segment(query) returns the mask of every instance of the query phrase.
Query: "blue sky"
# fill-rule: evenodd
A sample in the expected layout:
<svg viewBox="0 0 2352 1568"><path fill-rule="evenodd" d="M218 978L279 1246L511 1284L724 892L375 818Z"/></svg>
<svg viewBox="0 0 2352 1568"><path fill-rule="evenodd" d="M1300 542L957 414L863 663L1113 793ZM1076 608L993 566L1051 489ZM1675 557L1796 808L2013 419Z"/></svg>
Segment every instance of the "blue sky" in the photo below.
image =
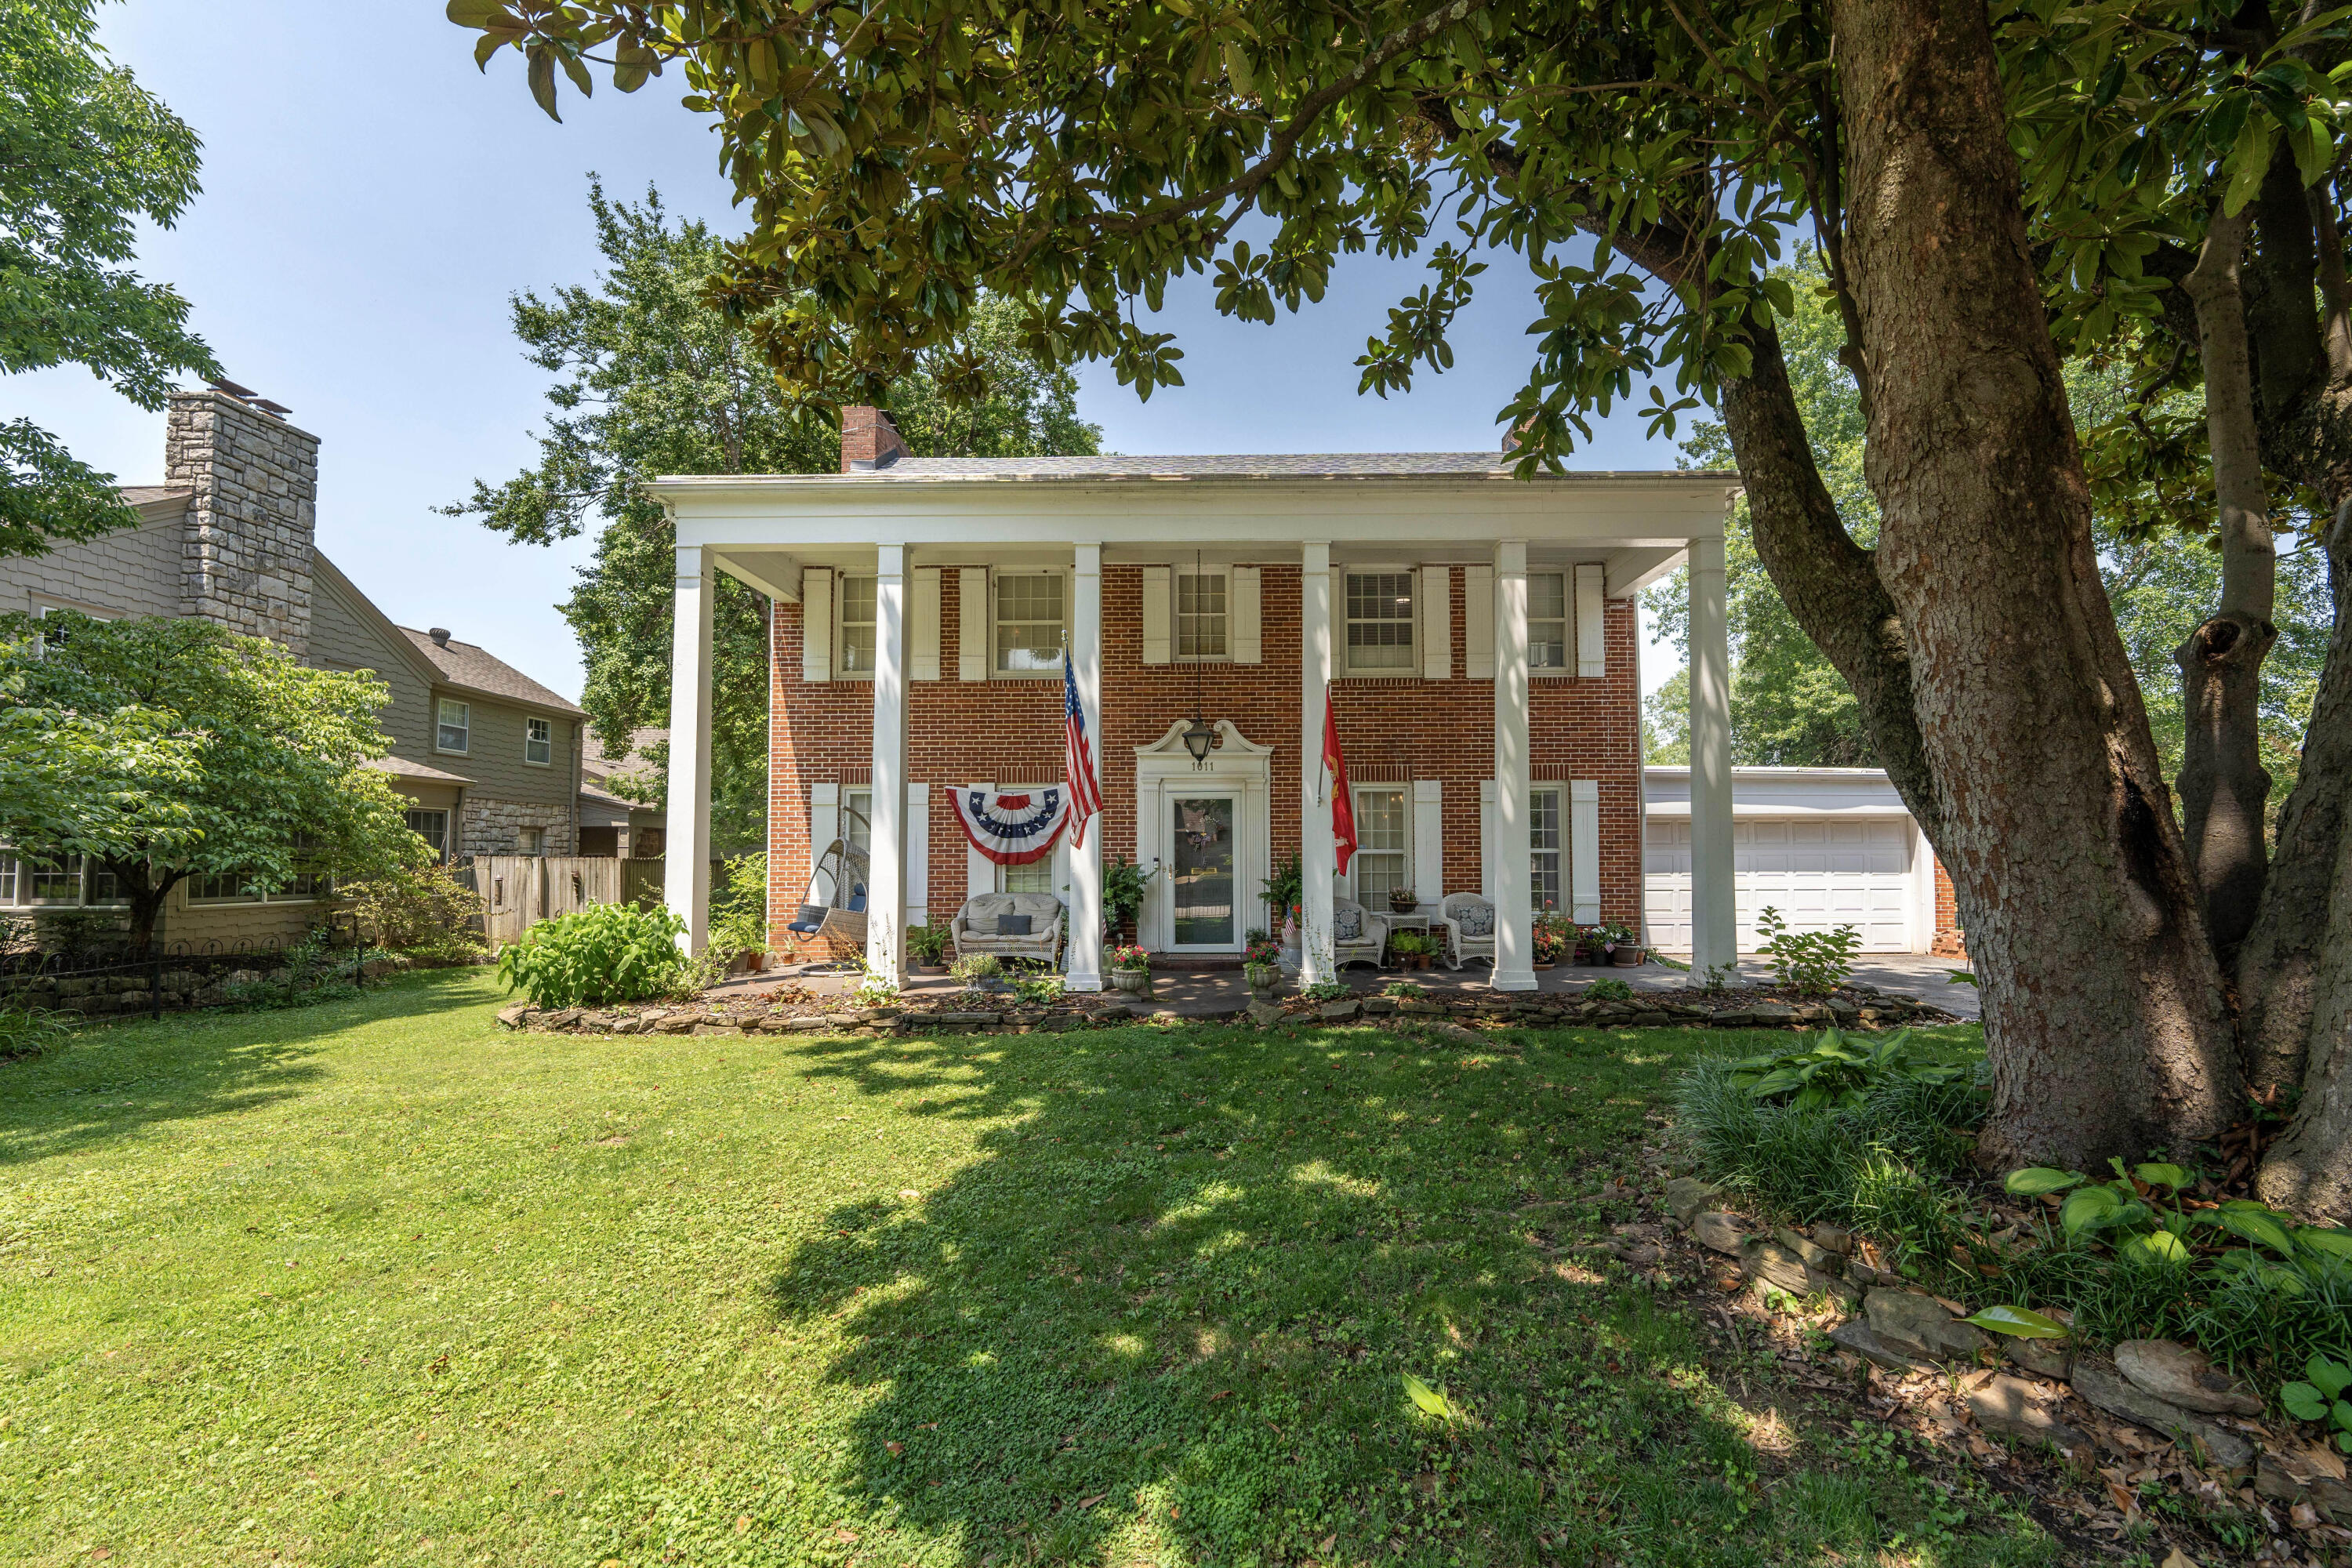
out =
<svg viewBox="0 0 2352 1568"><path fill-rule="evenodd" d="M204 190L177 228L148 237L138 266L193 300L194 322L233 379L292 407L295 423L321 437L320 543L397 622L449 626L571 696L580 688L577 646L555 608L588 546L523 547L431 510L530 461L546 377L523 360L506 321L514 291L588 279L595 259L583 193L592 169L619 195L657 184L674 212L738 227L705 122L679 109L675 74L626 97L604 90L584 104L567 89L561 126L532 105L511 52L478 75L467 35L444 21L436 0L318 6L280 0L131 0L101 8L104 42L205 138ZM1140 402L1105 370L1082 372L1082 411L1126 452L1481 449L1496 442L1495 415L1525 374L1529 293L1525 271L1498 257L1454 335L1457 366L1388 400L1356 395L1354 361L1395 300L1421 284L1416 268L1367 257L1348 259L1322 304L1269 328L1218 317L1204 279L1171 290L1159 324L1180 334L1187 384ZM127 484L160 478L163 418L131 405L79 368L0 379L0 417L31 416ZM1672 468L1675 452L1623 413L1604 423L1579 467ZM1644 651L1645 687L1671 673L1669 650Z"/></svg>

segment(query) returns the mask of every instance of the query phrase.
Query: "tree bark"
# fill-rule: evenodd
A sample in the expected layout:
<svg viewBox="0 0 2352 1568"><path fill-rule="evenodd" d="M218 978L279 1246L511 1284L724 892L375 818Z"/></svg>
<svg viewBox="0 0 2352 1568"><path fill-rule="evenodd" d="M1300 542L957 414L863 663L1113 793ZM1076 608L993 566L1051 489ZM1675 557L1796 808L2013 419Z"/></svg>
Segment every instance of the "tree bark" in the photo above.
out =
<svg viewBox="0 0 2352 1568"><path fill-rule="evenodd" d="M2265 811L2273 779L2261 763L2259 725L2261 666L2273 641L2276 559L2257 428L2247 301L2240 276L2252 216L2251 208L2232 216L2216 206L2197 264L2184 282L2198 314L2222 573L2220 604L2174 653L2182 678L2186 735L2179 788L2187 850L2204 897L2209 932L2225 960L2243 942L2258 913L2266 869Z"/></svg>
<svg viewBox="0 0 2352 1568"><path fill-rule="evenodd" d="M1868 741L1931 845L1940 841L1940 811L1914 704L1911 660L1902 621L1874 568L1872 552L1853 542L1820 476L1788 376L1777 331L1768 325L1749 328L1751 374L1726 384L1721 404L1745 489L1758 554L1798 623L1855 692Z"/></svg>
<svg viewBox="0 0 2352 1568"><path fill-rule="evenodd" d="M1848 253L1875 393L1868 421L1867 474L1884 511L1877 570L1907 631L1916 712L1937 799L1938 845L1955 883L1983 994L1996 1101L1980 1146L1992 1162L2076 1163L2187 1145L2224 1130L2236 1108L2235 1047L2200 902L2136 686L2095 569L2087 488L2031 259L1985 7L1962 0L1833 0L1832 13L1849 149L1852 232Z"/></svg>

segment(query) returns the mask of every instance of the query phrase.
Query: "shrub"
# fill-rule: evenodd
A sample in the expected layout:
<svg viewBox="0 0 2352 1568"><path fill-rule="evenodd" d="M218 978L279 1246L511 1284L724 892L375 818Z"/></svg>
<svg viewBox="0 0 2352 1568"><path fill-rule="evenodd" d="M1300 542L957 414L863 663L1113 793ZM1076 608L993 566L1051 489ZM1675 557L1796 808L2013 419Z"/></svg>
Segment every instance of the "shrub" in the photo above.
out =
<svg viewBox="0 0 2352 1568"><path fill-rule="evenodd" d="M997 977L1003 971L1002 962L996 955L983 952L961 954L950 966L950 973L968 989L978 989L984 982Z"/></svg>
<svg viewBox="0 0 2352 1568"><path fill-rule="evenodd" d="M363 937L377 947L437 963L471 963L487 952L487 943L472 925L482 910L478 897L460 885L446 867L435 865L398 869L344 888Z"/></svg>
<svg viewBox="0 0 2352 1568"><path fill-rule="evenodd" d="M1611 977L1595 980L1586 986L1582 994L1586 999L1600 1001L1628 1001L1633 997L1633 990L1628 982Z"/></svg>
<svg viewBox="0 0 2352 1568"><path fill-rule="evenodd" d="M860 981L855 990L854 996L859 1006L869 1008L887 1006L896 1004L899 998L900 989L896 977L882 970L867 967L863 970Z"/></svg>
<svg viewBox="0 0 2352 1568"><path fill-rule="evenodd" d="M1861 950L1858 928L1845 924L1830 932L1801 932L1790 930L1775 907L1767 906L1759 915L1757 928L1767 939L1757 950L1771 958L1780 984L1803 994L1823 994L1836 989L1851 973L1853 956Z"/></svg>
<svg viewBox="0 0 2352 1568"><path fill-rule="evenodd" d="M1012 988L1017 999L1024 1005L1048 1005L1060 1000L1065 991L1065 980L1058 974L1045 974L1016 978L1012 983Z"/></svg>
<svg viewBox="0 0 2352 1568"><path fill-rule="evenodd" d="M768 910L769 883L767 853L759 851L727 860L723 883L714 890L710 907L709 950L719 955L722 966L743 952L763 952L769 947Z"/></svg>
<svg viewBox="0 0 2352 1568"><path fill-rule="evenodd" d="M594 906L539 923L502 952L498 973L509 990L520 989L537 1007L561 1007L644 1000L675 990L687 973L687 961L676 943L685 923L667 910L646 910L617 904Z"/></svg>

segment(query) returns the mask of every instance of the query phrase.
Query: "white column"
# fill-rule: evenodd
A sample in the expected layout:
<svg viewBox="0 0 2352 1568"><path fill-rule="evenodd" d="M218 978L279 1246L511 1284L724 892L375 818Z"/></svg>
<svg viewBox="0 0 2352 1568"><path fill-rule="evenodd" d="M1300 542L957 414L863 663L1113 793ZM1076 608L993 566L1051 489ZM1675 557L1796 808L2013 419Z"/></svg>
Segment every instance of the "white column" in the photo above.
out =
<svg viewBox="0 0 2352 1568"><path fill-rule="evenodd" d="M874 671L866 962L871 970L895 978L902 974L907 894L906 813L908 701L908 568L904 545L883 544L878 551L876 620L876 667Z"/></svg>
<svg viewBox="0 0 2352 1568"><path fill-rule="evenodd" d="M1108 794L1108 781L1100 775L1110 765L1101 715L1101 545L1088 543L1076 545L1071 623L1071 662L1087 734L1100 784ZM1084 846L1061 845L1067 857L1071 901L1066 984L1072 991L1099 992L1102 988L1103 839L1108 828L1107 817L1099 813L1087 825Z"/></svg>
<svg viewBox="0 0 2352 1568"><path fill-rule="evenodd" d="M1302 689L1302 893L1301 985L1310 985L1338 979L1332 928L1336 857L1330 798L1325 786L1322 756L1328 685L1333 668L1332 619L1333 594L1329 542L1311 542L1304 544L1301 605Z"/></svg>
<svg viewBox="0 0 2352 1568"><path fill-rule="evenodd" d="M1702 984L1710 970L1737 964L1737 931L1730 738L1727 587L1723 541L1716 538L1689 541L1689 635L1690 640L1689 723L1691 771L1692 895L1692 984Z"/></svg>
<svg viewBox="0 0 2352 1568"><path fill-rule="evenodd" d="M680 545L676 552L673 655L665 870L665 902L687 925L678 941L687 953L698 953L706 946L710 879L711 682L715 584L707 549Z"/></svg>
<svg viewBox="0 0 2352 1568"><path fill-rule="evenodd" d="M1503 541L1496 545L1494 584L1496 851L1496 954L1491 983L1496 990L1528 991L1538 985L1532 965L1533 940L1527 546L1525 541Z"/></svg>

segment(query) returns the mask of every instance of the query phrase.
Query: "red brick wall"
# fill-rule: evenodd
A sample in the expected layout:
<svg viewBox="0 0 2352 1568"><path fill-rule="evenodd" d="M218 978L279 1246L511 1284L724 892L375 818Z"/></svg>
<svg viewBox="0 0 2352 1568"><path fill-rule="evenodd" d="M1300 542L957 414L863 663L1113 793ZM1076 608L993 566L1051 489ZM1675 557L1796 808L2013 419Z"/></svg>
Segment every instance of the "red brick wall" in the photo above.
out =
<svg viewBox="0 0 2352 1568"><path fill-rule="evenodd" d="M1385 678L1335 680L1332 700L1352 776L1366 782L1444 781L1443 883L1417 867L1417 890L1424 900L1481 885L1480 784L1493 773L1493 682ZM934 786L929 838L929 913L944 922L966 898L964 839L938 785L987 780L1003 784L1052 781L1063 775L1062 691L1058 680L948 681L912 683L908 776ZM1538 784L1586 777L1600 781L1602 919L1636 925L1641 916L1640 775L1635 609L1630 599L1606 604L1607 675L1601 679L1538 678L1531 681L1531 773ZM771 821L772 908L790 913L809 880L809 790L814 784L864 784L870 767L872 685L866 681L803 682L800 605L778 605L774 613ZM1141 567L1111 565L1103 571L1103 733L1097 738L1109 854L1132 854L1136 839L1134 752L1193 710L1196 666L1141 664ZM1209 721L1229 720L1253 742L1272 745L1272 849L1278 859L1297 847L1299 832L1300 568L1276 564L1261 569L1262 664L1197 666L1202 705ZM941 573L942 672L954 673L961 576L951 567ZM1452 572L1453 668L1465 668L1464 574Z"/></svg>
<svg viewBox="0 0 2352 1568"><path fill-rule="evenodd" d="M1958 957L1965 956L1964 939L1959 929L1955 889L1948 872L1937 858L1934 863L1935 901L1934 932L1930 951L1937 954Z"/></svg>

